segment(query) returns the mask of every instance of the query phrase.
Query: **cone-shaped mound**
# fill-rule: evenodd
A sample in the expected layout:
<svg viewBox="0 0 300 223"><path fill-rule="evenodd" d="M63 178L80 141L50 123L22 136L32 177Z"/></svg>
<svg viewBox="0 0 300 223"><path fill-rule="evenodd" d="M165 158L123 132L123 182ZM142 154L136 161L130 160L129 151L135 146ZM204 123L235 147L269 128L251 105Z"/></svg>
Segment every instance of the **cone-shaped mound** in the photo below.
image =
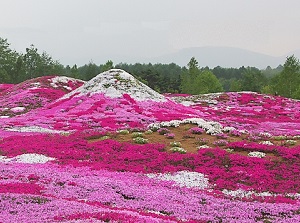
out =
<svg viewBox="0 0 300 223"><path fill-rule="evenodd" d="M159 101L166 101L166 98L162 95L158 93L146 85L139 81L130 74L122 70L118 69L111 69L111 70L101 73L77 89L64 96L63 98L67 98L76 95L80 96L83 95L87 95L91 94L102 93L106 96L113 98L121 97L125 94L128 94L132 98L138 101L144 101L148 100Z"/></svg>

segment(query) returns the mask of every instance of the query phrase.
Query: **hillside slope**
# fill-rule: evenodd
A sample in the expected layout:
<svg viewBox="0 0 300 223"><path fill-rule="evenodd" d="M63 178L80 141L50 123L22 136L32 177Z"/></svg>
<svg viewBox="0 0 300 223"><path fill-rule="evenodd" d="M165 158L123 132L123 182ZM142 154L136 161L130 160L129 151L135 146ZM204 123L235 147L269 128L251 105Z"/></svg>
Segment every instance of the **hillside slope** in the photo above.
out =
<svg viewBox="0 0 300 223"><path fill-rule="evenodd" d="M4 90L0 92L0 116L13 116L26 113L31 110L42 107L50 103L82 85L84 83L83 81L67 77L46 76L28 80L16 85L11 85L5 86Z"/></svg>
<svg viewBox="0 0 300 223"><path fill-rule="evenodd" d="M109 130L132 128L145 128L150 124L154 122L176 120L185 118L205 116L201 111L197 111L168 99L137 80L133 76L122 70L114 69L98 75L78 88L66 94L62 94L58 99L45 102L40 109L30 111L26 115L18 116L8 119L2 119L3 125L8 130L13 130L15 127L10 126L19 126L18 131L22 126L22 131L26 131L26 127L32 131L32 126L37 126L43 129L47 129L65 131L72 131L88 129Z"/></svg>
<svg viewBox="0 0 300 223"><path fill-rule="evenodd" d="M165 97L140 82L127 72L117 69L113 69L98 75L89 81L85 83L74 80L50 77L40 80L32 80L10 88L2 92L0 100L2 101L2 117L0 121L2 131L9 135L24 132L30 134L34 132L58 132L91 131L113 131L121 129L147 129L150 124L164 122L174 122L191 118L202 119L201 123L208 122L210 126L216 126L231 127L245 131L252 134L263 131L275 135L289 134L290 135L300 135L300 102L295 100L275 96L258 94L253 92L241 92L223 93L193 96ZM67 87L66 82L71 85ZM77 88L78 84L83 86Z"/></svg>

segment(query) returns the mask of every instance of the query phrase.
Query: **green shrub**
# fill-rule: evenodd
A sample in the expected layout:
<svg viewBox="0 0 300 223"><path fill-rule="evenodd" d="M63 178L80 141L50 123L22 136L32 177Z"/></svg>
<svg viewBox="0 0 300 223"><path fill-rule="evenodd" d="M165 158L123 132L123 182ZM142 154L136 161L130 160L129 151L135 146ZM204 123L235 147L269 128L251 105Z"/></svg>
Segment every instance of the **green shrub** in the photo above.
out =
<svg viewBox="0 0 300 223"><path fill-rule="evenodd" d="M134 142L138 144L147 144L148 143L148 139L145 139L141 137L137 137L133 139Z"/></svg>
<svg viewBox="0 0 300 223"><path fill-rule="evenodd" d="M145 131L145 134L148 135L152 134L153 132L153 131L149 129L150 130Z"/></svg>
<svg viewBox="0 0 300 223"><path fill-rule="evenodd" d="M133 132L132 134L132 138L142 137L141 138L143 137L143 133L141 132Z"/></svg>
<svg viewBox="0 0 300 223"><path fill-rule="evenodd" d="M181 147L181 143L179 142L173 141L175 142L170 142L170 146L173 147Z"/></svg>
<svg viewBox="0 0 300 223"><path fill-rule="evenodd" d="M110 138L110 137L105 135L105 136L100 137L99 140L105 140Z"/></svg>
<svg viewBox="0 0 300 223"><path fill-rule="evenodd" d="M129 134L129 130L125 129L123 130L119 130L118 133L120 134L125 135Z"/></svg>

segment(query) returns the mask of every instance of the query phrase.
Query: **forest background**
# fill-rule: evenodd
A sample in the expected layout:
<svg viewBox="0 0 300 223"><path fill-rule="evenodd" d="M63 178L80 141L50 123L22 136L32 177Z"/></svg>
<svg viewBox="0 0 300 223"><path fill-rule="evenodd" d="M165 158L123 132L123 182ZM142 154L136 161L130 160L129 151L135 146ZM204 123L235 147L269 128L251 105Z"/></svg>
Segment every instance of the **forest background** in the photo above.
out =
<svg viewBox="0 0 300 223"><path fill-rule="evenodd" d="M8 40L0 37L0 83L12 84L16 84L32 78L51 75L66 76L83 80L90 80L98 74L113 68L117 68L125 70L150 87L160 93L170 93L201 94L219 92L224 92L250 91L268 94L274 94L296 99L300 99L300 66L299 59L292 55L287 57L285 63L275 68L269 66L262 70L255 67L250 67L246 65L238 68L226 68L218 66L213 68L200 66L198 61L193 56L187 63L187 65L182 67L174 63L166 64L150 64L152 63L145 64L137 63L133 64L121 63L113 65L113 61L109 60L104 64L97 64L91 60L83 66L71 65L63 65L59 61L54 59L45 51L40 52L33 44L26 48L25 53L17 52L11 48Z"/></svg>

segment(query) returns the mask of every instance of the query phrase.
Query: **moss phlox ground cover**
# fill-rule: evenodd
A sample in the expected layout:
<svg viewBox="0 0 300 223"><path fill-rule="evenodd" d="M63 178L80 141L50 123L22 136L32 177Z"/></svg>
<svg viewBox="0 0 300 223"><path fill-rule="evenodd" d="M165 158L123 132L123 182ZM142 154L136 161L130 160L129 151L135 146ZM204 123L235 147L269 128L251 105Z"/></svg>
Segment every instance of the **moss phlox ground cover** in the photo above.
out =
<svg viewBox="0 0 300 223"><path fill-rule="evenodd" d="M280 97L247 92L223 93L195 96L176 94L161 95L135 79L129 74L121 70L114 69L106 72L85 83L81 81L64 77L43 77L12 86L0 85L0 222L174 222L300 222L300 140L299 101ZM175 151L174 147L182 148L185 152Z"/></svg>

